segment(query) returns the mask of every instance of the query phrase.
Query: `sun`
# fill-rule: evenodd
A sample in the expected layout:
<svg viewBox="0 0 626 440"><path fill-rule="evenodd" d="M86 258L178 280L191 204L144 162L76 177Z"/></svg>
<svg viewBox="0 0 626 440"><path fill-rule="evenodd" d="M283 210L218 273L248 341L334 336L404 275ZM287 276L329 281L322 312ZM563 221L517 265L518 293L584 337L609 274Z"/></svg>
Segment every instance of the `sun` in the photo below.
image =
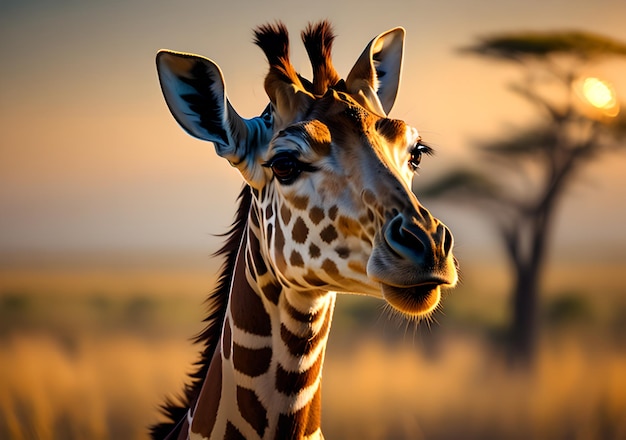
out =
<svg viewBox="0 0 626 440"><path fill-rule="evenodd" d="M583 83L583 94L590 104L597 108L602 109L613 107L616 102L615 94L610 85L600 79L593 77L587 77Z"/></svg>
<svg viewBox="0 0 626 440"><path fill-rule="evenodd" d="M615 91L611 85L607 82L595 77L587 77L582 82L582 94L585 100L592 106L601 111L606 115L612 117L617 115L619 111L619 107Z"/></svg>

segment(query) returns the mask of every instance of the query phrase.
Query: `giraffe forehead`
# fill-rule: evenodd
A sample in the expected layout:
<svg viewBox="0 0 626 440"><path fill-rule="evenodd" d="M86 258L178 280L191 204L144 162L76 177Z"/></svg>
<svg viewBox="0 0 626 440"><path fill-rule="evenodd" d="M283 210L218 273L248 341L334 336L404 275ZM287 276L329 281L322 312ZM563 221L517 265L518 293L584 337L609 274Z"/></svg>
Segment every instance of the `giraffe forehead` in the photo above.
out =
<svg viewBox="0 0 626 440"><path fill-rule="evenodd" d="M303 150L306 147L311 148L316 155L325 156L330 153L330 147L332 139L331 133L329 127L324 123L319 120L315 119L314 120L302 121L289 126L277 134L272 143L276 150L283 146L287 145L294 148L306 156L308 152Z"/></svg>
<svg viewBox="0 0 626 440"><path fill-rule="evenodd" d="M411 127L401 120L388 118L375 115L346 95L346 100L334 103L337 109L333 116L325 115L320 115L320 119L324 121L330 130L333 146L337 146L337 155L347 151L348 164L351 169L353 165L358 167L356 152L373 150L379 158L386 162L382 157L388 157L401 155L407 152L407 147L413 140L418 138L417 130Z"/></svg>
<svg viewBox="0 0 626 440"><path fill-rule="evenodd" d="M307 119L293 123L276 134L270 145L269 152L270 156L277 153L283 149L295 150L305 157L311 154L323 157L332 154L331 143L340 150L359 148L364 137L377 136L376 123L380 117L371 113L357 99L344 92L337 92L331 89L328 93L314 101L303 113L307 113Z"/></svg>

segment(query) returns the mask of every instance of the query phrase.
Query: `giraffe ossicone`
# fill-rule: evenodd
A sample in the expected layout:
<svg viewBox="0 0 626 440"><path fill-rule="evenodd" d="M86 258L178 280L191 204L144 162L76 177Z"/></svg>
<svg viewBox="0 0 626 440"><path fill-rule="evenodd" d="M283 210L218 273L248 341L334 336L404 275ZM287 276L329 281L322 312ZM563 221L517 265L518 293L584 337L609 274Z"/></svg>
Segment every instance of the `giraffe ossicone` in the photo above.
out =
<svg viewBox="0 0 626 440"><path fill-rule="evenodd" d="M165 404L164 411L170 421L153 427L153 438L184 439L282 439L321 438L321 374L336 292L360 293L380 297L404 315L416 317L430 314L439 305L441 288L453 287L458 279L454 255L451 231L423 207L411 190L411 181L423 155L431 152L414 128L399 120L388 117L399 88L405 32L401 27L380 34L369 43L343 81L332 65L331 52L334 36L328 21L309 25L301 35L313 69L312 82L298 74L289 60L289 37L282 22L255 29L255 43L263 50L270 65L264 87L271 102L261 116L245 119L238 115L227 97L224 79L218 65L205 57L163 50L157 54L157 68L164 97L176 121L191 135L214 143L216 152L239 170L245 182L235 223L221 252L226 260L217 288L208 299L207 329L197 338L204 345L198 369L179 404Z"/></svg>

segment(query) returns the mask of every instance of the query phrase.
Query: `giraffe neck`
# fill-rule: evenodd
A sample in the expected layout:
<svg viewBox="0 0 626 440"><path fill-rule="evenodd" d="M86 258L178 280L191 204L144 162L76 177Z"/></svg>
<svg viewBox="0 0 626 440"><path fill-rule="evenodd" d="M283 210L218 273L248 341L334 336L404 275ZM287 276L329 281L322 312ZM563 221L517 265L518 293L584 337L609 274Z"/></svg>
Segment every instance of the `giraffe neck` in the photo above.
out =
<svg viewBox="0 0 626 440"><path fill-rule="evenodd" d="M232 281L231 294L219 344L215 352L195 407L189 411L189 439L282 439L321 438L321 374L335 299L335 293L310 292L304 293L286 289L277 282L270 267L265 262L258 238L258 218L253 206L248 222L249 227L240 246Z"/></svg>

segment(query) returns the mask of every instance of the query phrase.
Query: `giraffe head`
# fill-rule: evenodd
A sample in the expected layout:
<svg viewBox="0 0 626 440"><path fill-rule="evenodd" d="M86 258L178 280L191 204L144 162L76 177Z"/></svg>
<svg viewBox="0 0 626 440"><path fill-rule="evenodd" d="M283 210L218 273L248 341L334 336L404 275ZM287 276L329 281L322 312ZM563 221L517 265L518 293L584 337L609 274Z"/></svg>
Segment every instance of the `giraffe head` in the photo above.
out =
<svg viewBox="0 0 626 440"><path fill-rule="evenodd" d="M282 24L260 27L255 31L256 42L266 54L270 67L264 84L271 103L264 115L250 119L240 118L226 97L224 81L218 66L210 60L193 55L162 51L157 56L158 71L165 98L176 120L193 136L214 142L217 153L237 168L253 191L257 212L259 245L264 262L282 285L305 296L327 291L354 292L382 297L394 308L407 315L418 316L431 312L440 300L440 287L454 287L457 277L450 230L422 206L411 190L411 182L422 157L431 151L421 140L417 130L402 121L386 117L397 95L403 53L404 29L396 28L379 35L368 44L345 80L341 80L331 63L330 54L333 37L329 24L323 22L304 31L302 37L313 66L313 81L309 82L297 74L290 62L287 30Z"/></svg>

